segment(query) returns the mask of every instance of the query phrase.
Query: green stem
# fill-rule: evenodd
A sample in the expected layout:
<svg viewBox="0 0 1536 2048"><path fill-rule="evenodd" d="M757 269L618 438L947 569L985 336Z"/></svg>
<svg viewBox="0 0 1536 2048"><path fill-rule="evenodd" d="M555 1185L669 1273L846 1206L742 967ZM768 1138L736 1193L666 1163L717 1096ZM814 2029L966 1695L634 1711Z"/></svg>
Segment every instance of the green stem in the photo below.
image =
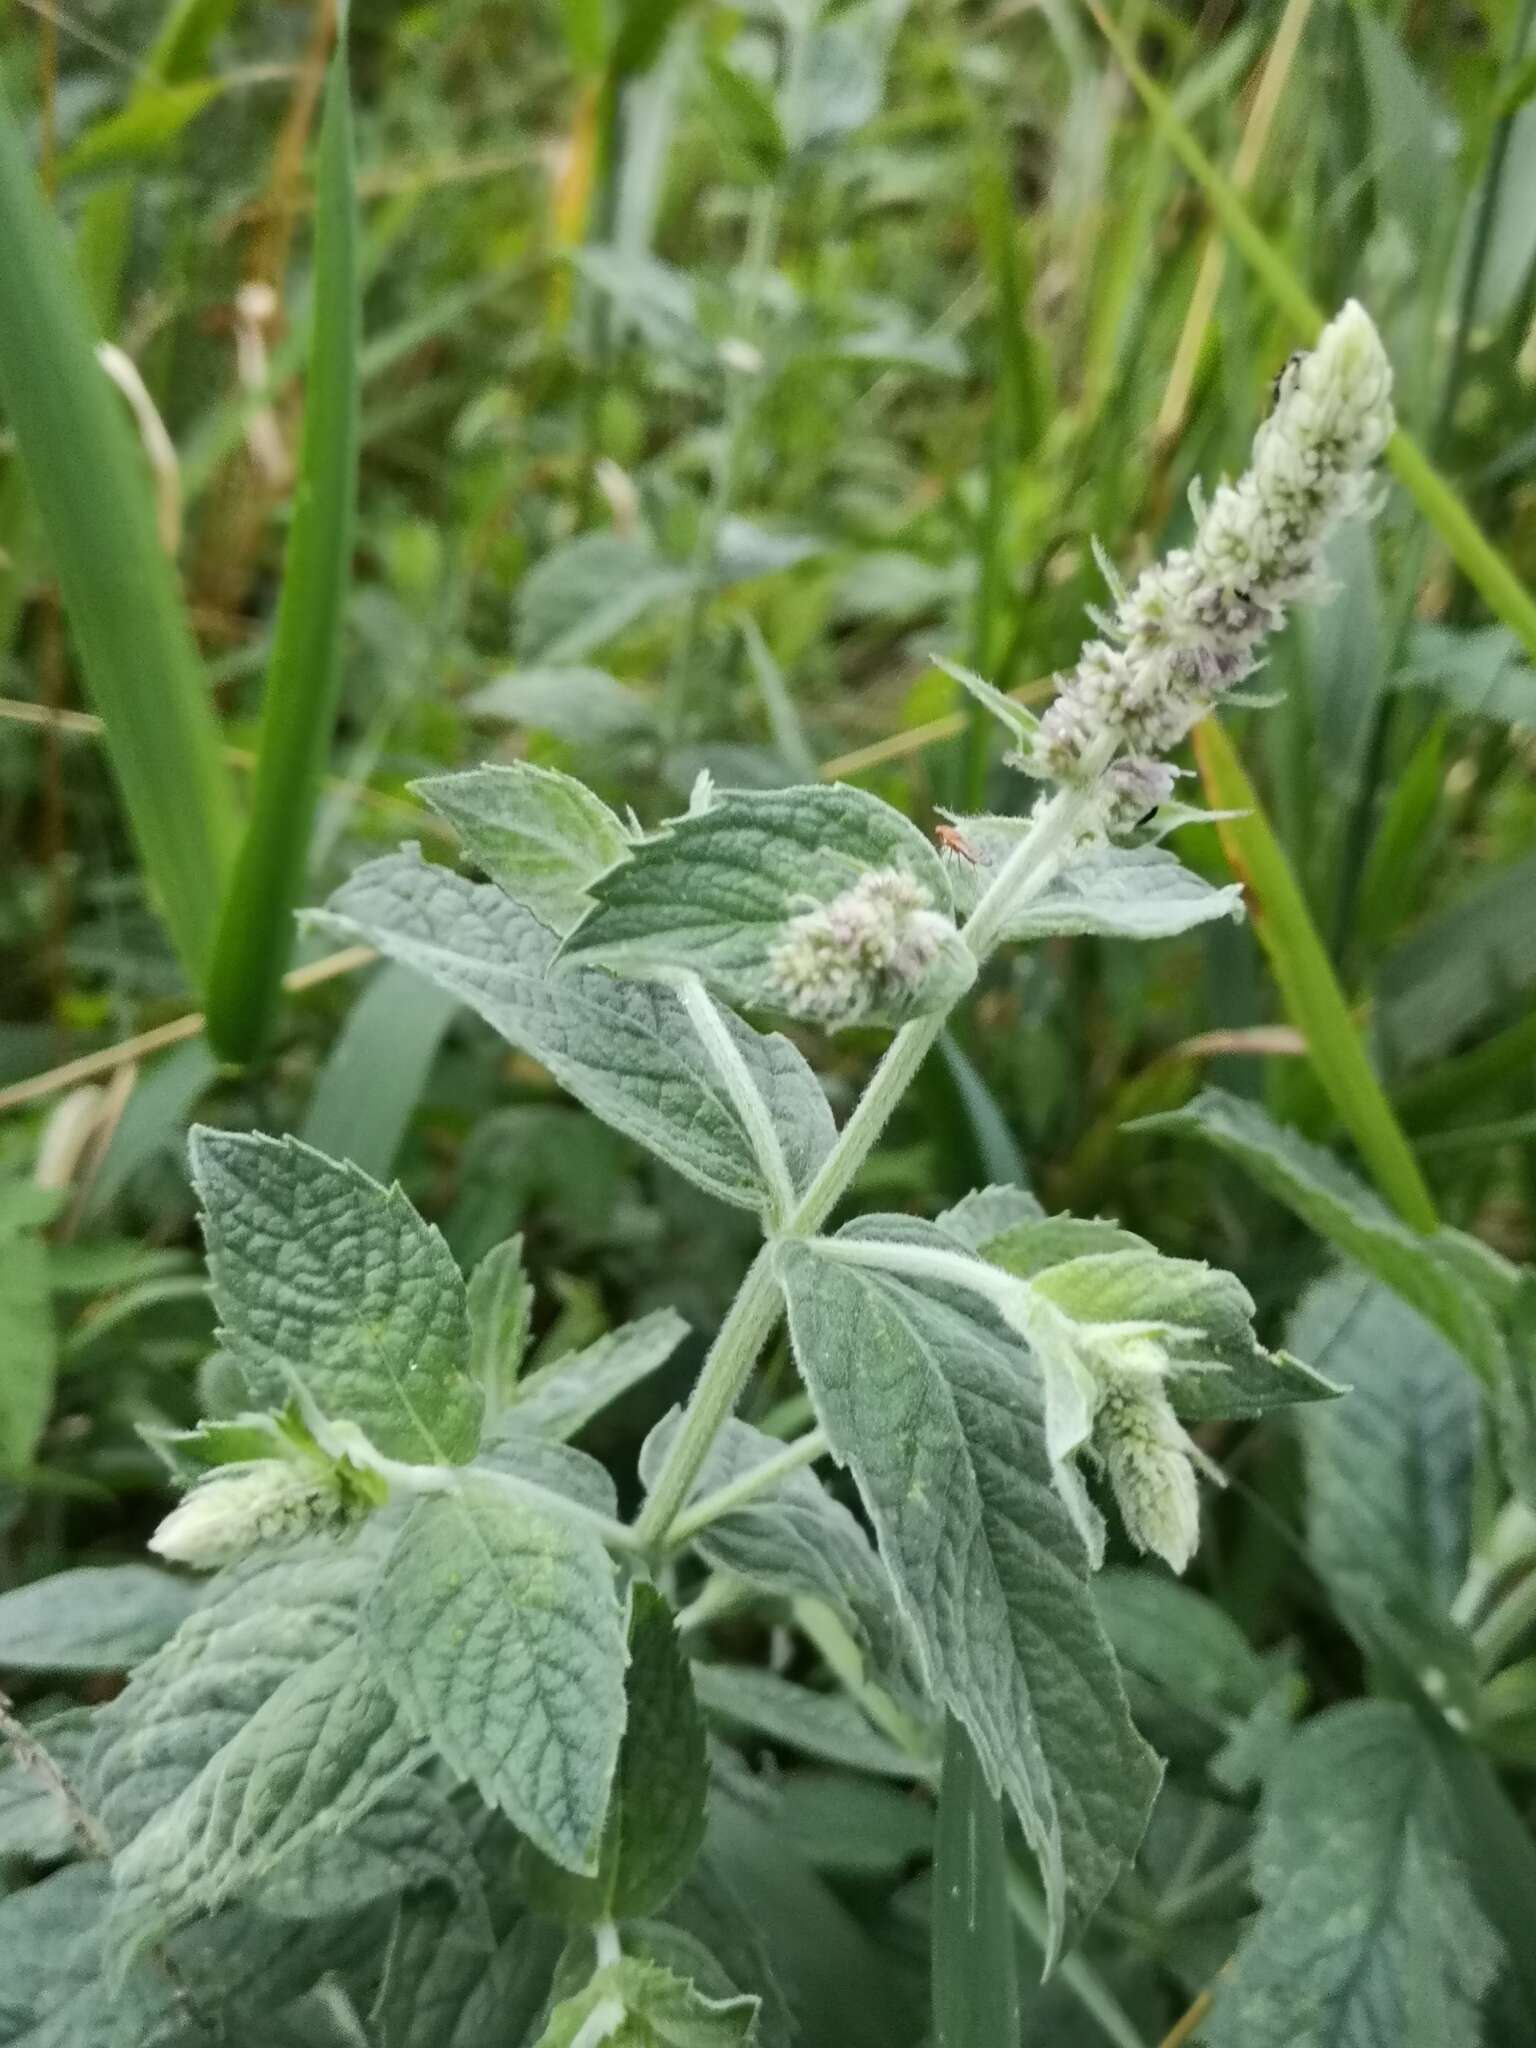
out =
<svg viewBox="0 0 1536 2048"><path fill-rule="evenodd" d="M730 1414L760 1350L777 1321L781 1306L769 1245L760 1250L716 1338L654 1486L635 1525L636 1544L651 1553L664 1546L719 1429ZM1084 762L1084 784L1061 790L1049 800L1002 866L963 929L980 964L1004 935L1010 915L1049 885L1092 811L1094 785L1116 750L1118 735L1107 733ZM794 1239L814 1235L851 1184L944 1027L947 1012L913 1020L896 1034L838 1139L785 1226L781 1235Z"/></svg>
<svg viewBox="0 0 1536 2048"><path fill-rule="evenodd" d="M1058 1965L1059 1977L1115 2048L1145 2048L1144 2039L1106 1982L1081 1952L1070 1952ZM1009 1900L1013 1913L1043 1955L1048 1947L1046 1907L1035 1888L1015 1865L1010 1864L1006 1880Z"/></svg>
<svg viewBox="0 0 1536 2048"><path fill-rule="evenodd" d="M826 1455L831 1446L825 1432L818 1427L785 1446L782 1450L696 1502L677 1517L668 1531L668 1546L681 1546L713 1522L758 1497L795 1472Z"/></svg>

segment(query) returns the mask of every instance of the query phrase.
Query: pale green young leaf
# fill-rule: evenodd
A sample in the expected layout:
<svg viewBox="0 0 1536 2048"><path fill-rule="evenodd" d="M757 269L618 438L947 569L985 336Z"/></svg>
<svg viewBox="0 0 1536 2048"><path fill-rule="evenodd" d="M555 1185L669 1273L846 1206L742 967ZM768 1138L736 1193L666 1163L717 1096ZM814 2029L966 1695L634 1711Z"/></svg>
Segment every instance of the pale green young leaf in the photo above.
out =
<svg viewBox="0 0 1536 2048"><path fill-rule="evenodd" d="M1134 940L1162 940L1219 919L1243 916L1240 885L1213 886L1160 846L1101 847L1075 856L1046 888L1010 916L1001 936L1006 941L1025 941L1058 936L1086 935ZM981 858L974 867L958 856L949 861L950 873L973 901L1022 835L1027 818L957 818L958 831Z"/></svg>
<svg viewBox="0 0 1536 2048"><path fill-rule="evenodd" d="M487 1482L467 1483L454 1493L425 1500L412 1511L364 1609L364 1635L379 1671L416 1731L555 1862L584 1874L593 1875L624 1722L625 1638L612 1563L597 1537L573 1521L498 1493Z"/></svg>
<svg viewBox="0 0 1536 2048"><path fill-rule="evenodd" d="M936 1218L938 1227L967 1250L980 1251L983 1245L1026 1223L1039 1220L1044 1213L1038 1201L1028 1189L1012 1185L996 1185L971 1192Z"/></svg>
<svg viewBox="0 0 1536 2048"><path fill-rule="evenodd" d="M688 1325L676 1310L659 1309L604 1335L579 1351L566 1353L528 1375L517 1387L510 1421L517 1430L561 1441L576 1435L589 1420L665 1364L688 1333Z"/></svg>
<svg viewBox="0 0 1536 2048"><path fill-rule="evenodd" d="M861 1525L808 1468L786 1474L770 1488L713 1519L690 1540L708 1564L766 1592L792 1599L804 1596L819 1600L837 1614L861 1649L871 1676L899 1672L908 1649L905 1628L897 1611L891 1581ZM726 1421L702 1467L690 1499L696 1501L750 1473L783 1451L784 1444L734 1417ZM674 1409L649 1435L640 1455L640 1474L651 1485L676 1431L680 1412Z"/></svg>
<svg viewBox="0 0 1536 2048"><path fill-rule="evenodd" d="M1218 1090L1207 1089L1185 1108L1142 1119L1133 1129L1172 1131L1197 1137L1240 1163L1272 1196L1389 1286L1440 1330L1490 1387L1497 1386L1504 1373L1503 1348L1494 1316L1473 1286L1437 1250L1437 1238L1421 1236L1397 1218L1376 1194L1327 1152L1271 1120L1261 1107Z"/></svg>
<svg viewBox="0 0 1536 2048"><path fill-rule="evenodd" d="M227 1418L206 1418L190 1429L177 1430L141 1424L139 1433L162 1460L174 1480L182 1487L192 1486L216 1468L285 1455L291 1443L285 1433L283 1417L269 1413L250 1413Z"/></svg>
<svg viewBox="0 0 1536 2048"><path fill-rule="evenodd" d="M599 961L629 975L694 972L728 1003L783 1008L771 960L791 918L835 900L871 871L901 871L919 886L931 911L947 918L952 898L942 861L909 820L875 797L846 785L814 786L724 796L706 810L678 819L633 848L629 859L592 885L597 905L565 941L563 959ZM950 1004L974 977L975 962L952 929L915 989L898 991L860 1014L862 1022L890 1024Z"/></svg>
<svg viewBox="0 0 1536 2048"><path fill-rule="evenodd" d="M127 1668L161 1648L196 1606L200 1589L195 1583L146 1564L82 1566L0 1594L0 1670L89 1673Z"/></svg>
<svg viewBox="0 0 1536 2048"><path fill-rule="evenodd" d="M618 1508L616 1489L611 1475L599 1461L561 1441L522 1430L515 1416L508 1416L497 1433L484 1444L470 1468L470 1473L490 1472L526 1482L603 1515L616 1516Z"/></svg>
<svg viewBox="0 0 1536 2048"><path fill-rule="evenodd" d="M670 1607L656 1588L642 1582L633 1588L629 1626L629 1663L626 1679L627 1716L596 1877L581 1878L535 1857L528 1872L534 1904L569 1920L593 1924L642 1918L661 1909L689 1872L703 1838L708 1778L704 1726Z"/></svg>
<svg viewBox="0 0 1536 2048"><path fill-rule="evenodd" d="M603 2043L605 2048L748 2048L754 2040L759 2003L755 1997L744 1995L715 2000L670 1971L632 1955L597 1972L583 1989L555 2008L536 2048L586 2048L586 2043ZM593 2018L600 2013L612 2021L605 2031Z"/></svg>
<svg viewBox="0 0 1536 2048"><path fill-rule="evenodd" d="M357 872L313 921L334 936L363 940L451 989L507 1039L548 1067L555 1079L598 1117L652 1150L708 1192L738 1206L759 1210L769 1198L748 1133L677 995L665 988L619 980L598 969L573 968L549 977L558 941L536 918L493 886L475 884L408 851L370 864ZM830 1148L835 1132L824 1094L805 1060L784 1037L759 1035L733 1017L725 1025L774 1120L792 1182L802 1188Z"/></svg>
<svg viewBox="0 0 1536 2048"><path fill-rule="evenodd" d="M599 798L573 777L525 761L483 766L466 772L429 778L414 785L421 796L454 826L474 862L488 877L558 934L567 932L590 906L589 883L624 857L629 840L623 824Z"/></svg>
<svg viewBox="0 0 1536 2048"><path fill-rule="evenodd" d="M533 1303L533 1289L522 1262L523 1240L519 1234L490 1249L475 1267L468 1280L466 1301L471 1337L469 1370L472 1380L484 1390L487 1418L493 1418L514 1397L527 1346Z"/></svg>
<svg viewBox="0 0 1536 2048"><path fill-rule="evenodd" d="M234 1354L255 1398L279 1408L302 1386L326 1417L357 1423L384 1454L427 1463L458 1463L471 1456L478 1438L483 1396L467 1375L470 1337L464 1282L441 1235L417 1214L397 1185L386 1190L350 1164L333 1162L294 1140L240 1135L196 1127L191 1139L193 1175L203 1208L212 1289L226 1347Z"/></svg>
<svg viewBox="0 0 1536 2048"><path fill-rule="evenodd" d="M1480 2048L1479 2005L1499 1965L1501 1945L1477 1903L1456 1849L1455 1821L1432 1743L1410 1708L1376 1700L1336 1708L1307 1725L1287 1747L1265 1792L1253 1871L1262 1906L1202 2033L1212 2048L1379 2048Z"/></svg>
<svg viewBox="0 0 1536 2048"><path fill-rule="evenodd" d="M1345 1268L1309 1289L1292 1318L1288 1334L1315 1359L1353 1383L1350 1398L1308 1418L1303 1437L1307 1476L1308 1552L1346 1620L1370 1641L1392 1644L1417 1667L1427 1658L1445 1673L1468 1663L1469 1649L1447 1617L1465 1574L1470 1553L1473 1473L1479 1434L1478 1394L1455 1353L1436 1330L1389 1289L1364 1274Z"/></svg>
<svg viewBox="0 0 1536 2048"><path fill-rule="evenodd" d="M876 1776L912 1781L931 1775L931 1761L906 1750L873 1728L858 1707L844 1694L817 1692L761 1668L698 1664L693 1672L698 1697L711 1715L764 1736L808 1756Z"/></svg>
<svg viewBox="0 0 1536 2048"><path fill-rule="evenodd" d="M968 1728L990 1785L1007 1793L1041 1865L1049 1906L1051 1955L1086 1920L1137 1848L1159 1781L1159 1766L1131 1724L1115 1662L1092 1604L1088 1551L1056 1488L1046 1438L1043 1389L1026 1348L981 1299L938 1284L919 1285L872 1266L845 1264L806 1244L785 1246L780 1261L796 1355L834 1449L853 1469L904 1611L919 1640L929 1690ZM952 1252L952 1240L932 1229L931 1242Z"/></svg>
<svg viewBox="0 0 1536 2048"><path fill-rule="evenodd" d="M300 1884L312 1858L360 1823L414 1765L420 1752L355 1637L349 1636L287 1674L219 1746L177 1798L154 1815L115 1859L111 1947L121 1961L191 1920L289 1875Z"/></svg>

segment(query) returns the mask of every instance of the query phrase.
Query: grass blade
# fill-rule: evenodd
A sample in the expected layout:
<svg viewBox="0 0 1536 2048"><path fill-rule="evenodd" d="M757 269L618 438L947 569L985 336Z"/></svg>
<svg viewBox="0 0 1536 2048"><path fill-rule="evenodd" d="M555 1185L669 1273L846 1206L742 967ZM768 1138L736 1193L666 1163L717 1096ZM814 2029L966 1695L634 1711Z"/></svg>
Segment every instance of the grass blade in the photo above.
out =
<svg viewBox="0 0 1536 2048"><path fill-rule="evenodd" d="M302 888L340 682L342 625L348 588L357 485L360 325L354 155L344 28L332 62L319 148L313 325L300 472L265 697L251 818L221 919L207 1002L209 1038L220 1058L243 1063L258 1050L272 1022L291 945L293 910Z"/></svg>
<svg viewBox="0 0 1536 2048"><path fill-rule="evenodd" d="M1170 148L1202 190L1222 228L1280 307L1309 343L1320 333L1324 316L1287 259L1254 219L1241 196L1207 155L1171 101L1139 63L1127 38L1095 0L1084 1ZM1500 551L1490 542L1464 501L1409 435L1399 427L1388 444L1385 457L1461 569L1489 606L1536 656L1536 602Z"/></svg>
<svg viewBox="0 0 1536 2048"><path fill-rule="evenodd" d="M1195 729L1193 747L1211 808L1241 812L1216 827L1235 874L1244 883L1255 928L1269 958L1289 1019L1305 1036L1313 1066L1383 1197L1416 1229L1429 1234L1439 1223L1432 1197L1371 1064L1295 876L1231 740L1214 718L1206 718Z"/></svg>
<svg viewBox="0 0 1536 2048"><path fill-rule="evenodd" d="M967 1732L952 1716L947 1723L933 1881L932 1934L932 1993L935 2048L1017 2048L1020 2023L1016 1954L1007 1886L1007 1869L1000 1805L988 1788Z"/></svg>
<svg viewBox="0 0 1536 2048"><path fill-rule="evenodd" d="M117 396L94 360L90 315L65 242L38 189L8 106L0 104L0 395L24 464L88 690L105 723L107 745L141 859L183 964L194 984L201 984L211 955L223 881L233 852L234 810L199 658L188 629L173 569L159 543L144 465Z"/></svg>
<svg viewBox="0 0 1536 2048"><path fill-rule="evenodd" d="M460 1003L407 968L391 963L384 966L350 1012L316 1084L299 1136L332 1159L349 1160L378 1181L388 1182L394 1172L398 1152L448 1026Z"/></svg>

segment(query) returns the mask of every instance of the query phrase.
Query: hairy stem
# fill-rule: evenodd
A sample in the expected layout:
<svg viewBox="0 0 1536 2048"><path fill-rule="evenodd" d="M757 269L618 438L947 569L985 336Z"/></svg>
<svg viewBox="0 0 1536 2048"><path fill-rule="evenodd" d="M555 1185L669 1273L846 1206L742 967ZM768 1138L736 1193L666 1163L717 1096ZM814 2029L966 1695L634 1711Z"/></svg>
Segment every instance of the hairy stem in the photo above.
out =
<svg viewBox="0 0 1536 2048"><path fill-rule="evenodd" d="M656 1481L635 1526L635 1542L646 1551L664 1547L718 1431L729 1416L781 1309L767 1246L754 1261L710 1351ZM1085 782L1061 790L1046 803L999 870L963 929L978 962L983 962L1004 935L1010 916L1048 886L1094 811L1096 784L1115 752L1119 736L1108 732L1084 762ZM897 1033L819 1171L783 1227L784 1237L803 1238L815 1235L856 1176L948 1020L944 1013L913 1020Z"/></svg>

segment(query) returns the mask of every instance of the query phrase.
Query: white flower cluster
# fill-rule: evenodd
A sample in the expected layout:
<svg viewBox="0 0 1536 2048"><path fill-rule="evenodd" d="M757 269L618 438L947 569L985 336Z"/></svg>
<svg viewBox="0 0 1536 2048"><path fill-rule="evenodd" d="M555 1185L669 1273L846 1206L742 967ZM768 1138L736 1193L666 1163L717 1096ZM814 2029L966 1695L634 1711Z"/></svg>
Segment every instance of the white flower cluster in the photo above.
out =
<svg viewBox="0 0 1536 2048"><path fill-rule="evenodd" d="M1372 507L1371 469L1392 432L1391 369L1375 327L1361 305L1351 300L1324 331L1312 353L1293 357L1279 378L1274 408L1255 438L1251 467L1235 484L1223 483L1208 506L1192 493L1197 525L1193 543L1146 570L1110 616L1098 618L1107 637L1090 642L1042 719L1026 764L1048 780L1077 780L1086 755L1107 730L1118 732L1131 752L1119 770L1154 782L1160 755L1176 744L1217 698L1254 672L1261 642L1279 627L1291 602L1318 589L1321 550L1335 523Z"/></svg>
<svg viewBox="0 0 1536 2048"><path fill-rule="evenodd" d="M149 1546L170 1561L212 1571L237 1561L259 1548L288 1542L314 1530L337 1525L349 1512L340 1484L323 1469L272 1459L222 1469L200 1484L160 1523Z"/></svg>
<svg viewBox="0 0 1536 2048"><path fill-rule="evenodd" d="M933 909L929 895L913 877L899 868L870 869L832 900L792 917L768 955L771 998L792 1015L833 1028L850 1025L883 1006L898 1005L919 988L953 930L949 920Z"/></svg>
<svg viewBox="0 0 1536 2048"><path fill-rule="evenodd" d="M1169 1362L1159 1345L1144 1339L1138 1349L1157 1354L1098 1368L1091 1450L1104 1469L1128 1535L1137 1548L1161 1556L1177 1574L1186 1570L1198 1543L1199 1517L1195 1447L1173 1412L1161 1378Z"/></svg>

